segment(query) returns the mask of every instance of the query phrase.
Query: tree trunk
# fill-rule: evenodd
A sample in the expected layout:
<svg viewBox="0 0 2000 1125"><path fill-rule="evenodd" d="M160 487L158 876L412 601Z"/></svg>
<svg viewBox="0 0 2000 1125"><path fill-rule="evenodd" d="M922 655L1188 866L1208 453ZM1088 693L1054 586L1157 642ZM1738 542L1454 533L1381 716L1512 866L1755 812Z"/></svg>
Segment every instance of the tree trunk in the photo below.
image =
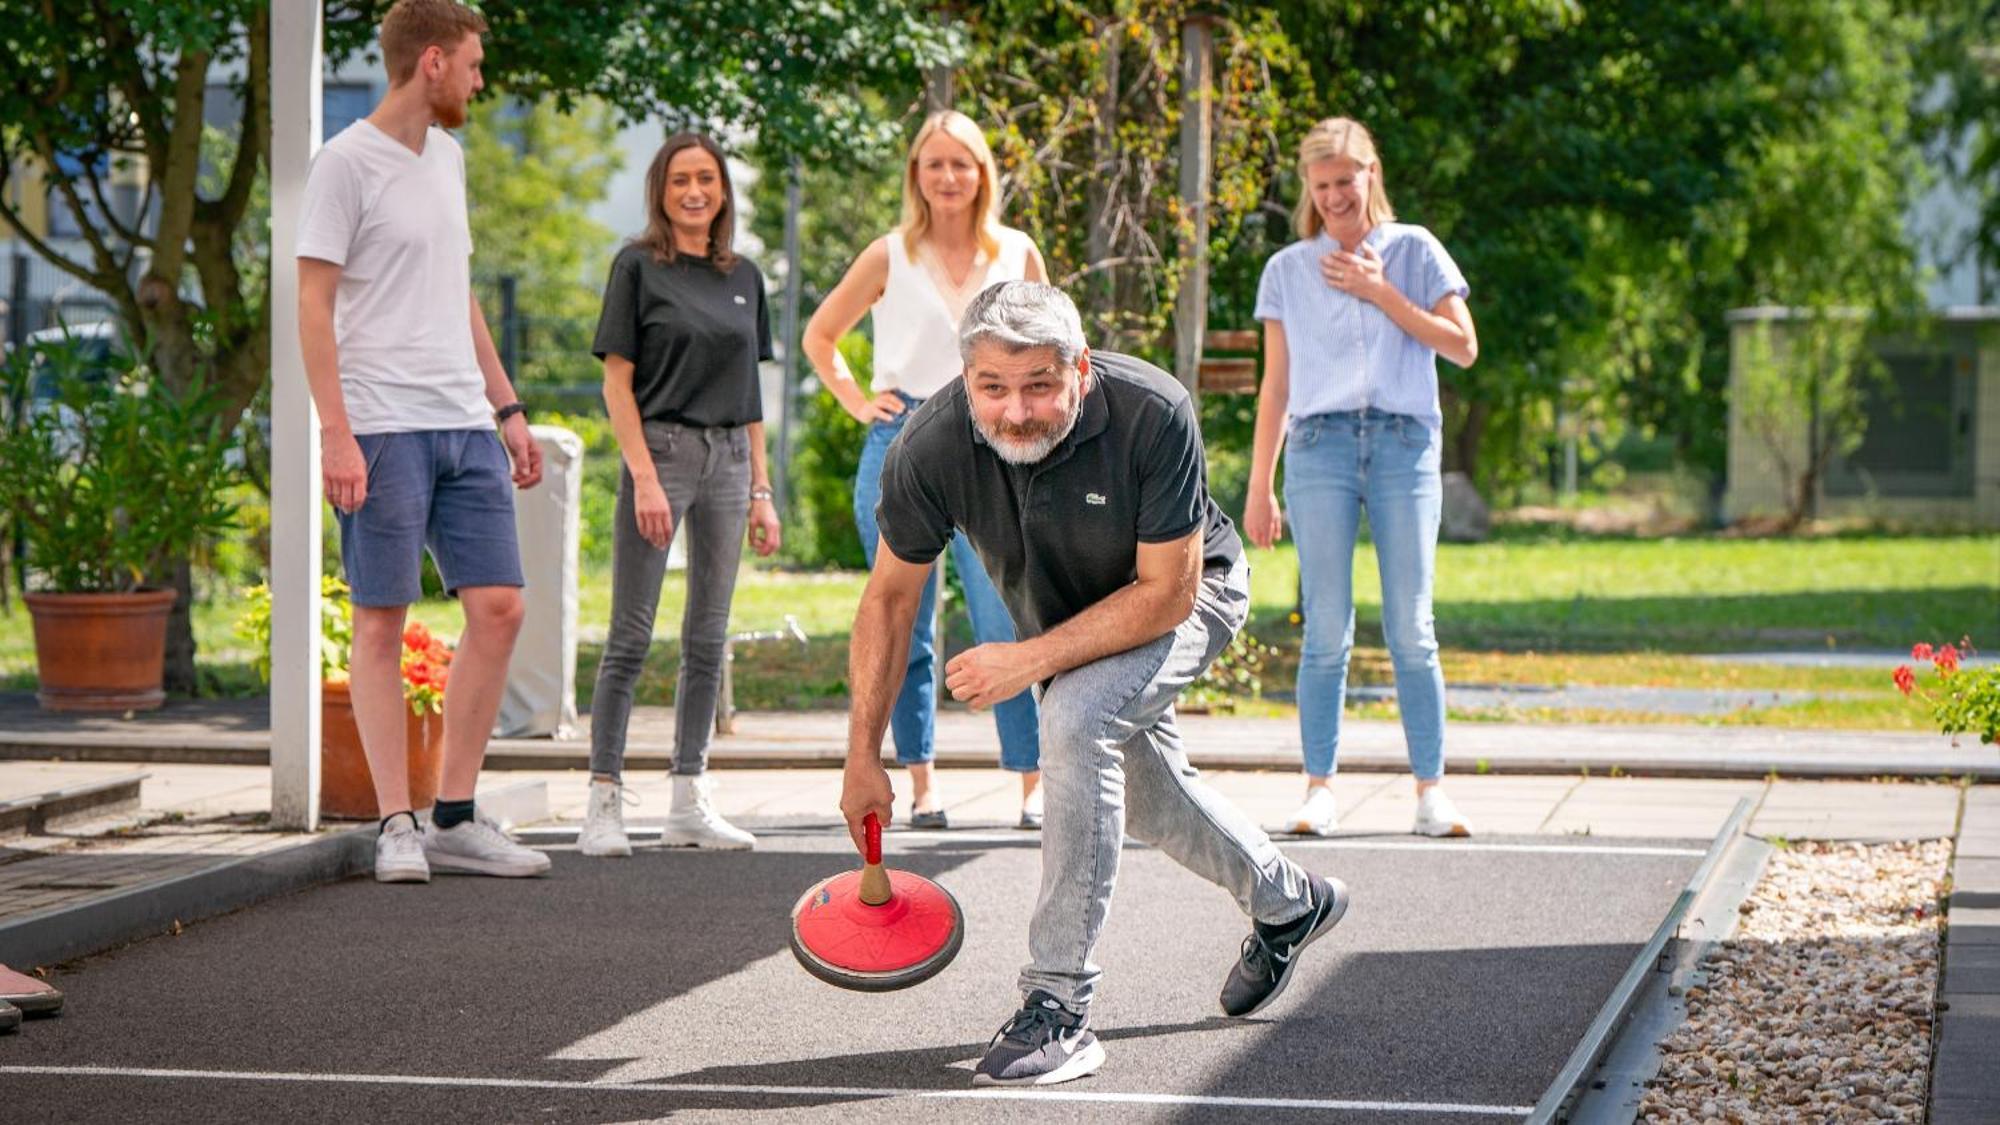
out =
<svg viewBox="0 0 2000 1125"><path fill-rule="evenodd" d="M191 625L192 584L190 563L185 559L169 564L163 572L154 579L157 584L175 589L178 595L169 616L165 655L163 687L170 694L191 695L196 693L199 686L195 660L196 652Z"/></svg>
<svg viewBox="0 0 2000 1125"><path fill-rule="evenodd" d="M1105 86L1101 93L1092 135L1093 171L1088 188L1091 223L1087 242L1088 274L1087 301L1091 322L1107 326L1117 309L1117 268L1107 264L1115 255L1115 228L1117 220L1118 156L1116 134L1118 121L1120 32L1122 25L1108 19L1100 21ZM1116 339L1107 339L1102 346L1115 346Z"/></svg>
<svg viewBox="0 0 2000 1125"><path fill-rule="evenodd" d="M1441 402L1446 420L1445 442L1441 454L1441 472L1460 471L1477 480L1476 468L1483 432L1491 413L1491 406L1483 401L1466 399L1447 387L1440 387Z"/></svg>

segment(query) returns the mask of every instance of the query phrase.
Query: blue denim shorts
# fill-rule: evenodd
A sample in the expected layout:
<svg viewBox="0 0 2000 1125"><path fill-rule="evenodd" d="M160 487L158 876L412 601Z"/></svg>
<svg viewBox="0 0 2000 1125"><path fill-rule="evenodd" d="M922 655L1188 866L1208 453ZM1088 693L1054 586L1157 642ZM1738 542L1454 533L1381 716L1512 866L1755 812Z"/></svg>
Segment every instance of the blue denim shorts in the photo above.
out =
<svg viewBox="0 0 2000 1125"><path fill-rule="evenodd" d="M421 552L428 547L448 594L465 587L524 586L516 529L511 465L497 433L490 430L447 430L356 435L367 467L367 491L363 504L354 513L338 513L342 558L353 605L384 607L409 605L421 597Z"/></svg>

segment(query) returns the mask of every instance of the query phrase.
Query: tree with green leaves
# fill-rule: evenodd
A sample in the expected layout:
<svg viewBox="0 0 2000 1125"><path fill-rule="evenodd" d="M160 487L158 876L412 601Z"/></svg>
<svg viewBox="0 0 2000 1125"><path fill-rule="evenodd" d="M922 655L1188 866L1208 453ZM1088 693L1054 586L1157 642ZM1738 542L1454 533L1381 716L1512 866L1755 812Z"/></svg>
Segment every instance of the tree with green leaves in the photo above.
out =
<svg viewBox="0 0 2000 1125"><path fill-rule="evenodd" d="M517 383L572 382L594 378L598 370L590 354L589 326L595 325L603 276L616 240L613 232L590 216L589 208L604 198L610 180L622 166L615 116L602 103L586 99L565 113L550 98L530 104L490 98L473 106L463 139L477 287L488 322L500 331L499 278L514 278L517 310L527 336L512 375Z"/></svg>
<svg viewBox="0 0 2000 1125"><path fill-rule="evenodd" d="M1803 450L1783 453L1790 523L1808 517L1831 459L1858 448L1867 427L1862 391L1880 372L1867 346L1870 335L1907 325L1922 296L1908 214L1925 180L1917 110L1925 23L1893 0L1870 0L1840 5L1773 5L1764 9L1762 30L1778 47L1747 73L1747 100L1757 108L1760 128L1727 156L1731 189L1697 209L1684 233L1652 248L1653 269L1634 268L1623 275L1648 286L1643 305L1652 321L1669 327L1651 354L1678 371L1673 379L1624 378L1606 395L1613 408L1636 422L1676 436L1691 460L1710 469L1720 485L1730 406L1754 421L1753 432L1774 436L1787 427L1806 434ZM1729 309L1772 305L1792 310L1780 330L1792 339L1741 364L1740 401L1732 403ZM1775 457L1783 440L1772 436L1763 443Z"/></svg>
<svg viewBox="0 0 2000 1125"><path fill-rule="evenodd" d="M988 130L1002 174L1006 215L1037 239L1055 283L1078 293L1095 342L1168 358L1175 301L1192 262L1185 250L1191 222L1177 194L1182 98L1180 67L1183 28L1191 18L1213 21L1215 147L1208 217L1212 247L1225 247L1262 201L1273 170L1284 163L1281 140L1287 116L1287 80L1303 79L1304 66L1271 12L1254 5L1209 5L1186 0L1107 0L1092 5L1043 0L997 0L960 13L970 44L957 79L960 107Z"/></svg>
<svg viewBox="0 0 2000 1125"><path fill-rule="evenodd" d="M177 396L206 384L209 407L233 426L269 371L269 296L264 274L246 269L236 253L264 164L268 128L268 9L256 0L157 3L135 0L64 4L0 0L0 123L0 223L44 260L106 296L154 373ZM39 236L8 201L5 181L33 165L78 224L85 250L75 258ZM168 636L166 683L171 691L195 688L188 562L165 559L150 580L180 589ZM208 192L202 190L203 156L219 150L204 143L204 102L211 83L223 85L248 124L234 142L226 169L213 169ZM111 180L136 176L145 184L139 206L124 216L109 203Z"/></svg>
<svg viewBox="0 0 2000 1125"><path fill-rule="evenodd" d="M1934 88L1921 91L1916 127L1931 165L1966 190L1975 205L1977 220L1962 244L1938 246L1942 262L1948 266L1969 261L1978 267L1981 289L1976 298L1987 305L2000 301L2000 0L1911 0L1912 13L1929 29L1918 53L1917 74L1933 76Z"/></svg>
<svg viewBox="0 0 2000 1125"><path fill-rule="evenodd" d="M82 227L87 253L75 259L32 232L0 183L0 223L44 258L112 300L130 336L143 342L156 375L177 390L203 378L219 416L233 421L266 381L270 365L269 292L264 276L243 270L235 253L252 218L254 187L267 164L270 117L267 0L0 0L0 178L33 164ZM887 0L838 5L811 0L493 0L479 5L491 24L486 72L494 91L530 100L600 98L628 119L755 130L774 150L819 159L836 159L856 137L892 129L864 110L872 85L903 82L949 55L954 39L912 7ZM202 191L204 102L212 85L226 89L243 122L218 194ZM367 52L389 0L327 0L326 48L334 63ZM168 689L194 690L194 649L188 621L188 567L183 560L161 575L184 592L169 628ZM144 185L143 204L129 222L107 205L107 183L112 176L135 175Z"/></svg>
<svg viewBox="0 0 2000 1125"><path fill-rule="evenodd" d="M1799 0L1757 5L1654 4L1637 1L1500 0L1480 4L1400 0L1279 0L1278 21L1311 67L1315 101L1298 105L1285 133L1287 147L1314 117L1340 113L1364 120L1376 134L1399 215L1436 231L1470 278L1483 333L1480 366L1441 383L1447 421L1446 464L1504 488L1533 473L1558 412L1612 429L1634 423L1672 437L1685 458L1720 475L1728 378L1726 309L1766 301L1897 307L1911 274L1904 223L1914 146L1907 119L1914 33L1908 3L1880 0L1828 5ZM1239 261L1259 260L1290 237L1275 206L1264 231L1253 225L1231 251ZM1223 270L1215 303L1247 318L1255 274ZM1295 189L1287 170L1273 204L1288 204ZM1877 272L1864 278L1852 266L1871 259Z"/></svg>
<svg viewBox="0 0 2000 1125"><path fill-rule="evenodd" d="M564 109L583 97L597 98L628 120L659 120L667 129L728 127L757 135L769 149L811 161L841 162L852 148L881 144L897 127L870 111L869 92L886 86L905 87L925 69L945 61L957 50L955 32L931 20L919 5L889 0L490 0L477 5L490 24L484 73L490 87L527 101L551 97ZM326 38L329 57L342 58L366 53L390 0L326 0Z"/></svg>

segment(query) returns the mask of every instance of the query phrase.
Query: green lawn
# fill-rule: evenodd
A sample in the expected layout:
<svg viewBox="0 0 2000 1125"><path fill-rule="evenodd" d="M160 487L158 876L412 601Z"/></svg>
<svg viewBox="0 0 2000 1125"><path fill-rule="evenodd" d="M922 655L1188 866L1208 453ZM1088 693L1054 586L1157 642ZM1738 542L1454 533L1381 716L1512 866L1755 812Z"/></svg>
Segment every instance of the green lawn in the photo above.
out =
<svg viewBox="0 0 2000 1125"><path fill-rule="evenodd" d="M1902 648L1917 640L2000 638L2000 536L1755 540L1700 538L1657 540L1542 539L1440 546L1435 604L1441 642L1449 648L1505 650L1711 652L1766 648ZM1287 549L1254 553L1256 618L1264 625L1290 610L1296 582L1296 556ZM1354 579L1361 636L1379 635L1379 578L1371 548L1356 553Z"/></svg>
<svg viewBox="0 0 2000 1125"><path fill-rule="evenodd" d="M1869 693L1860 700L1827 700L1695 721L1916 730L1922 714L1895 694L1881 671L1732 665L1697 659L1695 654L1760 649L1901 649L1918 640L1974 639L2000 649L2000 536L1830 538L1798 540L1515 538L1479 545L1445 545L1439 551L1436 613L1449 682L1776 689ZM812 638L810 646L768 645L745 650L737 660L738 706L761 709L839 706L844 702L847 631L866 576L856 573L799 574L748 566L739 581L732 620L734 631L772 629L793 614ZM1266 688L1289 691L1300 639L1295 619L1296 556L1289 546L1253 553L1253 634L1273 649L1261 675ZM255 691L241 644L230 632L236 606L216 603L197 606L196 625L206 671L217 691ZM1379 584L1372 550L1364 544L1355 561L1358 627L1353 679L1358 683L1389 683L1388 657L1380 642ZM670 702L683 586L671 575L662 598L655 649L640 693L642 702ZM33 649L27 617L17 604L0 618L0 684L17 689L33 685ZM580 621L586 633L601 633L609 611L608 577L588 576L579 593ZM455 604L436 599L418 605L414 615L447 636L460 629ZM1512 717L1687 722L1669 716L1571 713ZM578 686L587 706L598 647L584 645ZM1357 707L1365 715L1393 715L1391 704ZM962 616L951 624L955 645L966 641ZM1253 703L1257 710L1284 713L1288 707Z"/></svg>

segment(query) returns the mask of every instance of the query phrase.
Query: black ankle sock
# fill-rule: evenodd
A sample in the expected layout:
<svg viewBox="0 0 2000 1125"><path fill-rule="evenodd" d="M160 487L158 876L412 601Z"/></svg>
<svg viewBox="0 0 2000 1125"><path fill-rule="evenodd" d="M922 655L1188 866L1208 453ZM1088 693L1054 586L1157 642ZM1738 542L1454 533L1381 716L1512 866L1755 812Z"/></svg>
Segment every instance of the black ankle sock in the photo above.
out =
<svg viewBox="0 0 2000 1125"><path fill-rule="evenodd" d="M402 810L391 814L381 819L378 829L378 835L385 831L388 824L397 817L408 817L413 828L420 827L412 811Z"/></svg>
<svg viewBox="0 0 2000 1125"><path fill-rule="evenodd" d="M1298 918L1279 923L1256 922L1254 926L1257 934L1268 943L1277 940L1291 940L1301 936L1318 911L1317 895L1309 891L1309 905L1307 911Z"/></svg>
<svg viewBox="0 0 2000 1125"><path fill-rule="evenodd" d="M439 799L435 802L432 815L432 824L439 829L447 829L462 823L472 821L475 815L475 803L472 798L459 801Z"/></svg>

